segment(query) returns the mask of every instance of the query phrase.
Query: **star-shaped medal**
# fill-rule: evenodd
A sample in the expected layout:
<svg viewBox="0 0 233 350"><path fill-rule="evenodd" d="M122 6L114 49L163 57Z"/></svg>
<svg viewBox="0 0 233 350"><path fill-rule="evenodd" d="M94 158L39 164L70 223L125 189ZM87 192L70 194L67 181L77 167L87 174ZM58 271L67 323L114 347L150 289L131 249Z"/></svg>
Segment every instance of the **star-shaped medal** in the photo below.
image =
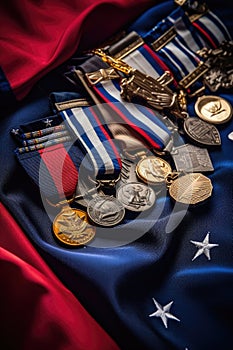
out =
<svg viewBox="0 0 233 350"><path fill-rule="evenodd" d="M50 127L52 124L53 120L52 120L48 118L46 119L42 122L46 124L45 125L46 127Z"/></svg>
<svg viewBox="0 0 233 350"><path fill-rule="evenodd" d="M196 259L199 256L203 254L209 259L207 260L211 260L210 254L210 250L211 248L219 246L218 244L213 244L209 243L209 233L210 233L209 231L202 242L192 241L193 240L189 241L194 244L198 249L195 255L192 260L192 261Z"/></svg>
<svg viewBox="0 0 233 350"><path fill-rule="evenodd" d="M173 304L173 301L172 301L166 305L165 306L161 306L154 298L152 298L154 303L158 310L148 316L151 317L160 317L164 324L165 328L168 328L167 321L168 323L168 318L178 321L180 321L179 319L170 313L170 309L172 304Z"/></svg>

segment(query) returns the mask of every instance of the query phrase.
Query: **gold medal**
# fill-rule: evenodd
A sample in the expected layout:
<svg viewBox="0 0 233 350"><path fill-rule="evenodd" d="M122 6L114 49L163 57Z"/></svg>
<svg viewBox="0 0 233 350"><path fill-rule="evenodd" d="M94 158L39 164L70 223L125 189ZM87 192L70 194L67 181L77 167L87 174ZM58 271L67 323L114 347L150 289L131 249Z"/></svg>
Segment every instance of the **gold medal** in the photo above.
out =
<svg viewBox="0 0 233 350"><path fill-rule="evenodd" d="M61 211L56 217L53 223L53 230L55 235L58 240L64 244L71 246L77 246L84 245L93 239L95 235L95 227L89 224L87 214L83 211L65 206Z"/></svg>
<svg viewBox="0 0 233 350"><path fill-rule="evenodd" d="M226 122L230 120L232 116L232 108L230 103L224 99L218 96L202 96L198 98L195 104L195 110L198 116L202 119L210 123L217 124L221 124Z"/></svg>
<svg viewBox="0 0 233 350"><path fill-rule="evenodd" d="M154 185L159 185L165 182L167 176L172 170L170 166L166 161L161 158L154 156L147 156L149 157L142 158L138 163L136 167L136 173L139 179L146 183L148 183Z"/></svg>
<svg viewBox="0 0 233 350"><path fill-rule="evenodd" d="M200 173L190 173L179 177L171 183L169 189L169 193L172 198L176 201L185 204L195 205L204 201L211 196L213 187L210 179Z"/></svg>

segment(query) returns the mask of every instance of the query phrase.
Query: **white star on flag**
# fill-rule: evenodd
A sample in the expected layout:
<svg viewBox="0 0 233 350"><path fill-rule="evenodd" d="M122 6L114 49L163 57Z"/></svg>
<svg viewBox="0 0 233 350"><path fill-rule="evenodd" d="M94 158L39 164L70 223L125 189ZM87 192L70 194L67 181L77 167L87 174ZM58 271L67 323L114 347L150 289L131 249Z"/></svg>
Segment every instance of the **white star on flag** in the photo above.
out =
<svg viewBox="0 0 233 350"><path fill-rule="evenodd" d="M198 249L198 250L192 260L192 261L196 259L199 256L203 254L209 259L207 260L211 260L210 254L210 250L211 248L219 246L218 244L213 244L209 243L209 233L211 232L208 232L206 236L202 242L192 241L193 240L189 241L194 244Z"/></svg>
<svg viewBox="0 0 233 350"><path fill-rule="evenodd" d="M172 301L168 304L164 306L164 307L159 304L154 298L152 298L154 303L158 310L148 316L151 317L160 317L163 322L164 325L167 329L168 327L167 322L169 317L169 319L172 319L177 321L181 321L180 320L170 313L170 309L172 304L173 304L173 301Z"/></svg>

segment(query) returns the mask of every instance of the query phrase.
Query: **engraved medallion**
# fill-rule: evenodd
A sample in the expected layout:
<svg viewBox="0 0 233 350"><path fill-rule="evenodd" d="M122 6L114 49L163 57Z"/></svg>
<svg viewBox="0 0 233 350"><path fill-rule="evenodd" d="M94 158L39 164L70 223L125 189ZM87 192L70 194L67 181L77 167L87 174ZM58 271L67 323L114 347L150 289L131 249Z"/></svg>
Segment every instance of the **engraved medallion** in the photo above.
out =
<svg viewBox="0 0 233 350"><path fill-rule="evenodd" d="M95 234L95 227L89 224L87 214L83 211L71 208L67 206L55 217L53 224L53 231L57 239L64 244L71 246L78 246L86 244L94 238Z"/></svg>
<svg viewBox="0 0 233 350"><path fill-rule="evenodd" d="M195 110L198 116L202 119L210 123L217 124L221 124L226 122L230 120L232 116L232 108L230 103L224 99L220 97L216 96L202 96L197 99L197 100L195 104Z"/></svg>
<svg viewBox="0 0 233 350"><path fill-rule="evenodd" d="M155 185L158 185L163 184L168 174L172 171L171 167L168 162L167 162L161 158L154 156L149 156L141 159L138 163L136 167L136 173L140 180L144 181L143 182Z"/></svg>
<svg viewBox="0 0 233 350"><path fill-rule="evenodd" d="M186 134L191 140L198 144L209 146L217 146L221 145L221 138L218 130L215 125L210 124L206 122L205 121L195 117L189 117L184 120L184 122L183 127Z"/></svg>
<svg viewBox="0 0 233 350"><path fill-rule="evenodd" d="M173 181L169 188L169 193L172 198L176 201L184 204L188 204L193 205L203 202L211 196L212 191L213 187L210 179L200 173L191 173L183 176L178 177L177 179Z"/></svg>
<svg viewBox="0 0 233 350"><path fill-rule="evenodd" d="M100 226L109 226L107 227L113 226L117 224L123 220L125 214L125 210L124 207L120 201L114 197L106 195L96 195L88 204L87 210L90 220Z"/></svg>
<svg viewBox="0 0 233 350"><path fill-rule="evenodd" d="M120 187L117 192L117 197L120 202L124 205L124 207L131 211L134 211L139 212L144 211L152 207L155 201L156 197L154 192L153 189L142 183L136 182L132 182L134 183L128 183Z"/></svg>
<svg viewBox="0 0 233 350"><path fill-rule="evenodd" d="M176 168L178 172L206 172L213 171L214 169L207 149L206 148L202 148L188 144L184 144L184 145L172 149L171 155L174 161Z"/></svg>

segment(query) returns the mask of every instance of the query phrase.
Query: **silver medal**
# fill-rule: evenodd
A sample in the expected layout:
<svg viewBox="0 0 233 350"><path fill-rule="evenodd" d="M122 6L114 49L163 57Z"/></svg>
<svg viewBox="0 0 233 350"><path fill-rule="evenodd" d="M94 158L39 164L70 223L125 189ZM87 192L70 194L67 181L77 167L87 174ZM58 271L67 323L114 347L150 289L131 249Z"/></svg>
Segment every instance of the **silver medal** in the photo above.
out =
<svg viewBox="0 0 233 350"><path fill-rule="evenodd" d="M207 149L188 144L186 144L181 146L174 148L171 154L178 172L206 172L213 171L214 169Z"/></svg>
<svg viewBox="0 0 233 350"><path fill-rule="evenodd" d="M139 212L147 210L153 206L156 198L155 193L153 189L142 183L136 182L132 182L134 183L125 183L127 184L121 186L117 191L117 196L118 200L122 203L125 208L131 211L134 211Z"/></svg>
<svg viewBox="0 0 233 350"><path fill-rule="evenodd" d="M92 222L96 224L101 226L105 226L109 227L114 226L121 222L123 219L125 214L125 210L123 205L122 204L119 200L112 196L104 195L97 195L88 203L87 210L88 215Z"/></svg>
<svg viewBox="0 0 233 350"><path fill-rule="evenodd" d="M187 117L184 121L183 127L186 134L191 140L198 144L208 146L217 146L221 145L221 138L218 129L212 124L210 124L198 118L194 117Z"/></svg>

